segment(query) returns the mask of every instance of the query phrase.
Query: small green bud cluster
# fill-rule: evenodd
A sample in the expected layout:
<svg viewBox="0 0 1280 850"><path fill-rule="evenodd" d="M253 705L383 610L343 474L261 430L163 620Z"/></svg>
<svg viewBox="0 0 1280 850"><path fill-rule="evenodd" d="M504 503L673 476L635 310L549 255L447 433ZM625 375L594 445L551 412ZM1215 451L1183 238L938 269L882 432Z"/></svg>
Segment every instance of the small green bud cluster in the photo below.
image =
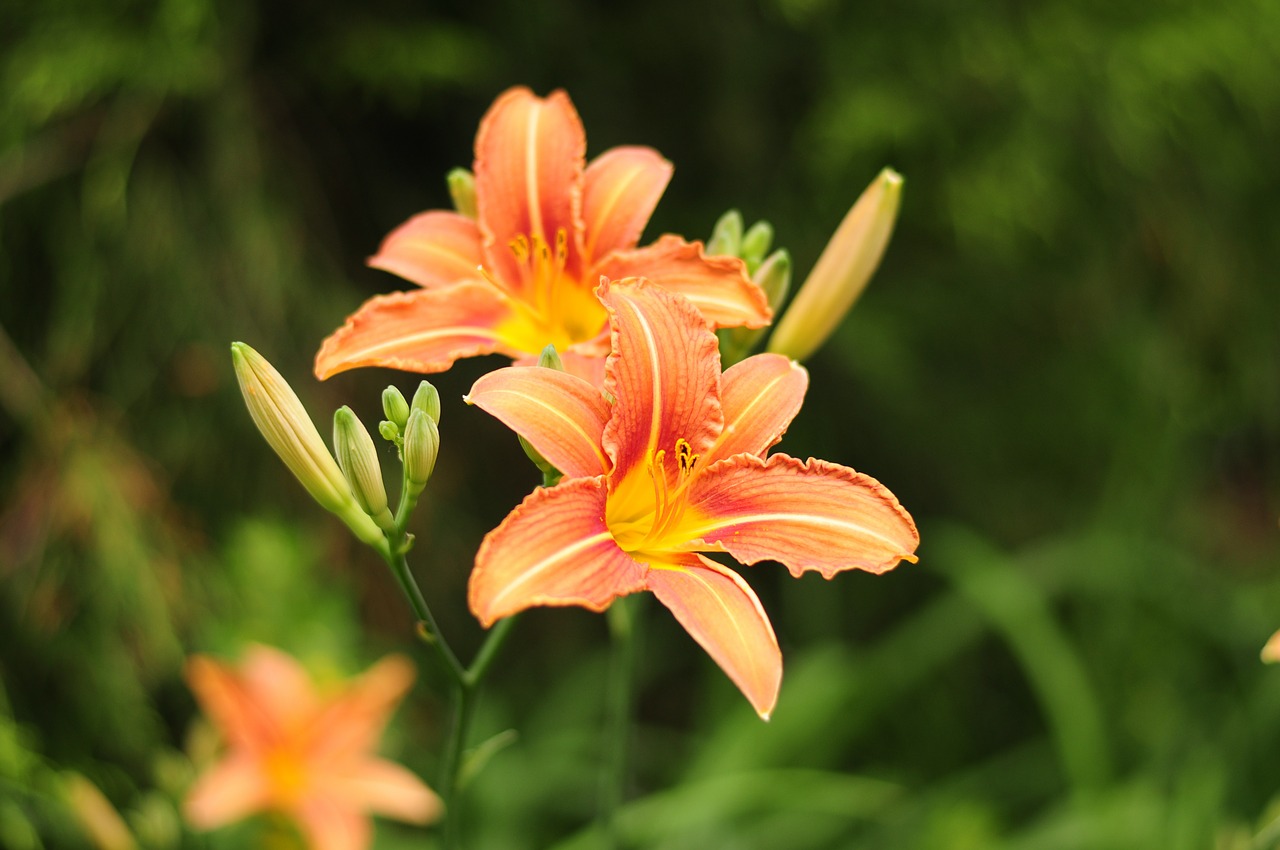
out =
<svg viewBox="0 0 1280 850"><path fill-rule="evenodd" d="M779 314L787 297L791 280L791 262L789 253L781 247L771 252L774 234L772 224L762 219L744 231L744 221L739 210L729 210L717 221L706 247L707 254L733 256L742 260L750 277L762 289L775 316ZM765 330L739 327L718 331L722 356L726 366L742 359L754 348Z"/></svg>

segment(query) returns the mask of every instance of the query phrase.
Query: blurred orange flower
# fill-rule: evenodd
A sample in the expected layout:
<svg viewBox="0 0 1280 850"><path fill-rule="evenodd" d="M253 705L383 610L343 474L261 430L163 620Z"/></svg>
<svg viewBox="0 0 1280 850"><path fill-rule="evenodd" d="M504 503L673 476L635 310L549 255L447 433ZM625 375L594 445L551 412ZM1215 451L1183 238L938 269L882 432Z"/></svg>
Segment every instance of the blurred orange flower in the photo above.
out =
<svg viewBox="0 0 1280 850"><path fill-rule="evenodd" d="M261 811L279 812L296 822L310 847L320 850L360 850L371 845L372 830L367 811L418 824L430 823L442 812L436 794L406 768L375 756L373 751L392 710L407 691L415 673L409 661L399 656L388 656L334 695L320 695L301 666L287 654L264 646L254 646L237 669L204 656L193 656L186 665L186 678L197 699L230 748L224 757L198 779L185 802L184 814L196 828L211 829Z"/></svg>
<svg viewBox="0 0 1280 850"><path fill-rule="evenodd" d="M381 366L417 372L445 371L456 359L497 352L515 359L534 358L548 345L554 345L571 371L598 382L608 350L607 314L593 293L602 276L617 278L642 275L689 298L713 325L762 327L772 318L766 298L737 258L703 256L702 245L668 234L643 249L635 246L672 173L672 165L651 148L630 146L611 148L586 165L584 128L567 94L558 90L543 100L525 88L512 88L497 98L481 122L475 145L475 217L449 211L427 211L412 218L390 234L368 264L396 274L423 288L371 298L323 343L314 367L319 379L356 367Z"/></svg>
<svg viewBox="0 0 1280 850"><path fill-rule="evenodd" d="M739 575L698 553L720 550L747 564L769 559L780 561L796 576L813 569L828 578L851 567L880 573L913 556L919 538L912 519L888 490L871 477L825 461L767 454L800 409L808 373L787 358L769 353L750 357L721 374L716 337L688 301L642 281L601 286L601 299L611 318L613 352L607 361L603 392L573 375L548 369L506 368L480 378L467 398L518 432L566 476L557 486L535 490L482 543L470 581L470 607L484 625L536 605L580 605L600 612L619 596L651 590L744 693L761 716L767 718L775 705L781 677L781 657L772 628L755 594Z"/></svg>

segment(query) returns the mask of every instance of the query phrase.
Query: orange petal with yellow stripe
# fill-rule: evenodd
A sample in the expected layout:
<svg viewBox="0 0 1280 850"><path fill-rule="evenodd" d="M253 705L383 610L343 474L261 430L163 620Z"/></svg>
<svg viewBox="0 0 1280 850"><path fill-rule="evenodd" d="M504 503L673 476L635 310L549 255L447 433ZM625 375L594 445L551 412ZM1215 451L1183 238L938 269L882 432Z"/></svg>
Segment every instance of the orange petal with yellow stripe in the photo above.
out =
<svg viewBox="0 0 1280 850"><path fill-rule="evenodd" d="M913 520L890 491L873 478L838 465L815 459L803 462L779 453L764 461L744 454L719 462L700 475L690 487L686 512L675 535L721 548L748 565L765 559L780 561L796 576L813 569L828 578L845 569L860 569L875 573L886 572L903 559L913 561L919 537Z"/></svg>
<svg viewBox="0 0 1280 850"><path fill-rule="evenodd" d="M706 320L716 327L742 326L757 328L768 324L773 316L765 294L747 275L745 266L739 258L724 256L705 257L701 242L687 242L678 236L667 234L645 248L616 252L602 259L597 268L598 274L614 279L642 276L668 290L684 296L695 305Z"/></svg>
<svg viewBox="0 0 1280 850"><path fill-rule="evenodd" d="M469 607L484 626L533 606L579 605L599 613L616 598L644 588L643 567L619 548L604 521L606 489L602 477L570 479L552 488L537 488L484 539L478 552L469 585Z"/></svg>
<svg viewBox="0 0 1280 850"><path fill-rule="evenodd" d="M484 262L479 230L474 220L456 213L444 211L430 211L416 215L397 228L384 239L377 253L368 259L368 265L397 275L421 286L431 288L479 278L478 267Z"/></svg>
<svg viewBox="0 0 1280 850"><path fill-rule="evenodd" d="M740 453L746 453L764 457L768 449L777 443L801 407L808 384L807 370L782 355L760 354L742 360L721 375L721 400L724 418L724 428L712 446L707 449L701 460L704 468L721 459Z"/></svg>
<svg viewBox="0 0 1280 850"><path fill-rule="evenodd" d="M611 412L598 387L569 373L546 368L519 366L495 370L478 379L465 399L498 419L527 440L550 462L569 478L597 476L607 472L609 464L601 443L602 432Z"/></svg>
<svg viewBox="0 0 1280 850"><path fill-rule="evenodd" d="M673 166L656 151L648 147L625 146L611 149L592 160L585 170L583 207L584 233L583 265L588 267L597 259L615 251L631 249L635 247L672 175Z"/></svg>
<svg viewBox="0 0 1280 850"><path fill-rule="evenodd" d="M520 351L507 343L504 330L514 319L508 300L487 283L465 282L448 288L416 290L374 297L366 302L335 332L324 341L315 361L315 374L320 380L353 368L376 366L422 373L443 371L459 358L498 352L515 357Z"/></svg>
<svg viewBox="0 0 1280 850"><path fill-rule="evenodd" d="M648 587L739 688L762 718L768 719L777 700L782 672L781 654L771 625L755 593L738 574L696 554L686 561L677 563L651 563L647 578Z"/></svg>
<svg viewBox="0 0 1280 850"><path fill-rule="evenodd" d="M529 266L518 261L511 247L517 237L555 247L557 230L564 230L567 240L569 275L576 275L581 244L581 197L586 148L585 129L567 94L559 89L545 99L536 97L528 88L516 87L499 96L483 118L476 138L475 165L477 216L487 262L497 270L497 277L525 291L532 287Z"/></svg>
<svg viewBox="0 0 1280 850"><path fill-rule="evenodd" d="M601 288L601 299L609 310L612 333L612 352L606 363L605 389L614 399L612 416L604 430L603 443L614 464L609 486L615 487L634 470L644 471L660 449L673 467L675 458L671 457L679 440L685 440L695 454L704 450L720 432L723 419L719 399L719 356L716 338L691 303L657 287L641 282L613 284Z"/></svg>

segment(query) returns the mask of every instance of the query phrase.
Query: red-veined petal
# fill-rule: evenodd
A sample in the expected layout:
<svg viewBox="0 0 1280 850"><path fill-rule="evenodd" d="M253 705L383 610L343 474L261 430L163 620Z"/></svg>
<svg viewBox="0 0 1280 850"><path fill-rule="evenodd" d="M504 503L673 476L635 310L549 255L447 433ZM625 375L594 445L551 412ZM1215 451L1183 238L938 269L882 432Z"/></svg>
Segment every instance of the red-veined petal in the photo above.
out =
<svg viewBox="0 0 1280 850"><path fill-rule="evenodd" d="M779 453L764 461L748 455L738 455L710 467L695 480L688 493L686 511L672 536L719 546L748 565L768 558L781 562L796 576L812 568L828 578L841 571L854 568L876 573L887 571L904 559L912 561L919 537L913 520L890 491L873 478L838 465L815 459L803 462Z"/></svg>
<svg viewBox="0 0 1280 850"><path fill-rule="evenodd" d="M454 286L377 296L369 300L336 331L325 340L316 358L315 375L322 380L340 372L359 367L378 366L414 372L434 372L446 370L459 358L497 352L515 356L521 352L505 341L504 326L514 318L509 301L491 286L478 282L465 282Z"/></svg>
<svg viewBox="0 0 1280 850"><path fill-rule="evenodd" d="M589 267L594 259L616 251L634 248L672 175L673 166L656 151L646 147L625 146L611 149L593 159L585 170L583 203L584 235L583 265Z"/></svg>
<svg viewBox="0 0 1280 850"><path fill-rule="evenodd" d="M383 241L377 253L368 259L368 265L394 274L427 288L442 286L478 277L477 267L484 263L479 230L474 220L450 211L429 211L414 216L390 233Z"/></svg>
<svg viewBox="0 0 1280 850"><path fill-rule="evenodd" d="M629 251L619 251L602 258L594 271L613 280L641 275L664 288L682 295L694 303L707 321L717 327L744 326L756 328L767 325L772 316L765 294L748 276L742 260L725 256L705 257L700 242L688 242L669 233L647 247Z"/></svg>
<svg viewBox="0 0 1280 850"><path fill-rule="evenodd" d="M532 606L579 605L598 612L604 610L616 598L644 588L643 567L619 548L604 521L606 489L602 477L569 479L552 488L538 488L483 539L469 583L469 607L484 626Z"/></svg>
<svg viewBox="0 0 1280 850"><path fill-rule="evenodd" d="M344 765L342 775L333 777L326 783L338 795L360 809L410 823L423 824L436 820L442 812L442 801L419 777L401 765L383 759L371 758L352 764Z"/></svg>
<svg viewBox="0 0 1280 850"><path fill-rule="evenodd" d="M586 145L584 128L567 94L559 89L544 99L536 97L528 88L516 87L500 95L483 118L476 139L475 164L477 215L487 260L504 282L524 292L529 286L528 266L517 262L511 243L521 235L532 243L539 238L554 250L557 231L563 228L567 241L569 275L577 277L581 235L581 197Z"/></svg>
<svg viewBox="0 0 1280 850"><path fill-rule="evenodd" d="M738 574L700 556L678 563L651 563L647 578L649 588L740 689L760 716L767 720L776 702L781 681L782 659L772 627L755 593Z"/></svg>
<svg viewBox="0 0 1280 850"><path fill-rule="evenodd" d="M478 379L464 400L479 407L497 418L528 441L563 474L571 478L596 476L608 472L609 464L601 444L601 437L610 412L609 407L598 388L568 373L545 368L521 366L495 370Z"/></svg>
<svg viewBox="0 0 1280 850"><path fill-rule="evenodd" d="M801 407L808 383L808 372L797 363L779 355L760 354L745 359L726 370L721 377L721 400L725 421L724 428L714 443L703 455L701 462L704 468L721 459L740 453L746 453L764 457L768 449L778 442Z"/></svg>
<svg viewBox="0 0 1280 850"><path fill-rule="evenodd" d="M409 689L415 676L414 665L405 656L391 655L384 658L352 682L339 694L331 699L306 732L307 752L311 758L320 760L336 755L356 754L373 750L391 714Z"/></svg>
<svg viewBox="0 0 1280 850"><path fill-rule="evenodd" d="M271 791L264 768L258 758L242 753L232 753L213 766L200 776L188 794L183 804L184 817L197 829L211 829L240 820L253 813L266 809L272 802Z"/></svg>
<svg viewBox="0 0 1280 850"><path fill-rule="evenodd" d="M694 307L688 301L642 281L603 286L601 297L611 315L612 352L606 363L605 389L614 399L612 416L604 430L603 443L614 464L609 486L615 491L634 472L638 488L650 488L647 466L659 451L665 452L665 468L674 476L678 440L685 440L694 454L703 451L718 435L723 424L719 395L719 357L717 339Z"/></svg>

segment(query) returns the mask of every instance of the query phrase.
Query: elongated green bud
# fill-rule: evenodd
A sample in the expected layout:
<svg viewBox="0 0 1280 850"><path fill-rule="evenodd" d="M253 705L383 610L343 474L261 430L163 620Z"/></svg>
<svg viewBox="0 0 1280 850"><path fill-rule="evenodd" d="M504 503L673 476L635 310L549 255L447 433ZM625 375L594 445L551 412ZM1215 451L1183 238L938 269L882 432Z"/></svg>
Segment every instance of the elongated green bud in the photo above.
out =
<svg viewBox="0 0 1280 850"><path fill-rule="evenodd" d="M419 407L411 411L404 434L403 459L405 475L411 493L415 496L422 491L433 472L438 455L440 438L438 428L434 419Z"/></svg>
<svg viewBox="0 0 1280 850"><path fill-rule="evenodd" d="M421 409L438 425L441 415L441 402L438 390L432 384L424 380L420 384L413 397L411 405L412 410Z"/></svg>
<svg viewBox="0 0 1280 850"><path fill-rule="evenodd" d="M774 234L772 226L766 221L762 220L757 222L743 235L739 251L739 255L747 265L749 274L754 275L762 263L772 244Z"/></svg>
<svg viewBox="0 0 1280 850"><path fill-rule="evenodd" d="M338 463L360 507L382 528L389 529L395 525L390 512L377 450L369 433L361 421L349 407L343 406L334 414L334 447Z"/></svg>
<svg viewBox="0 0 1280 850"><path fill-rule="evenodd" d="M798 361L806 359L820 347L837 327L863 290L877 267L891 236L901 198L902 176L886 167L863 193L839 226L796 296L791 307L777 324L768 344L769 351L786 355Z"/></svg>
<svg viewBox="0 0 1280 850"><path fill-rule="evenodd" d="M456 211L466 217L475 219L477 214L475 179L473 173L467 169L459 167L450 171L446 178L450 194Z"/></svg>
<svg viewBox="0 0 1280 850"><path fill-rule="evenodd" d="M743 221L740 211L732 209L722 215L717 221L713 229L712 235L706 244L705 253L709 256L738 256L741 248L743 229Z"/></svg>
<svg viewBox="0 0 1280 850"><path fill-rule="evenodd" d="M257 427L272 448L304 487L320 505L341 518L362 541L376 546L384 540L382 531L360 507L347 481L299 399L288 384L269 362L248 345L237 341L231 347L234 369L247 407Z"/></svg>
<svg viewBox="0 0 1280 850"><path fill-rule="evenodd" d="M398 429L403 429L407 422L410 410L409 404L399 389L394 386L387 386L382 393L382 403L384 414L387 420L395 424Z"/></svg>

